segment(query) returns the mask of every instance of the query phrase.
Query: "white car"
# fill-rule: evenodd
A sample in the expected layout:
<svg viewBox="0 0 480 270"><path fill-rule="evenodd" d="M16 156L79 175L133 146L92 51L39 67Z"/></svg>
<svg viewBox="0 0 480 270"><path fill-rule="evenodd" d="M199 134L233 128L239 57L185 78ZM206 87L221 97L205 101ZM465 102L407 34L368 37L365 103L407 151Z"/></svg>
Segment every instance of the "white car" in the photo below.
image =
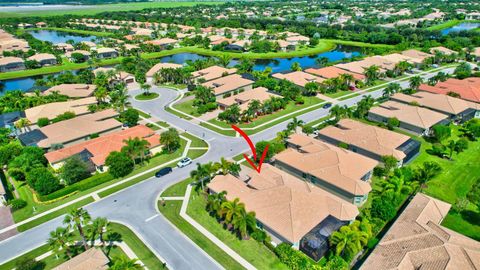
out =
<svg viewBox="0 0 480 270"><path fill-rule="evenodd" d="M182 168L192 163L192 160L189 158L187 157L183 159L178 162L177 165L180 168Z"/></svg>

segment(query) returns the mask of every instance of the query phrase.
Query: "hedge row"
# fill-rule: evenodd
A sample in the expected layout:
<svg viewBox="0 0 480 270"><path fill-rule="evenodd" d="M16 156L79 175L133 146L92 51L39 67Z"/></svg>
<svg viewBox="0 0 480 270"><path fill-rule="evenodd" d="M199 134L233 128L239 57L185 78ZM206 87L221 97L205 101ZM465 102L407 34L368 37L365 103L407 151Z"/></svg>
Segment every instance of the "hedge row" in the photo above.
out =
<svg viewBox="0 0 480 270"><path fill-rule="evenodd" d="M84 180L80 181L76 183L65 187L52 193L45 195L38 195L38 199L43 202L54 200L59 198L64 197L74 192L87 190L94 187L114 179L109 173L103 173L101 174L97 174Z"/></svg>

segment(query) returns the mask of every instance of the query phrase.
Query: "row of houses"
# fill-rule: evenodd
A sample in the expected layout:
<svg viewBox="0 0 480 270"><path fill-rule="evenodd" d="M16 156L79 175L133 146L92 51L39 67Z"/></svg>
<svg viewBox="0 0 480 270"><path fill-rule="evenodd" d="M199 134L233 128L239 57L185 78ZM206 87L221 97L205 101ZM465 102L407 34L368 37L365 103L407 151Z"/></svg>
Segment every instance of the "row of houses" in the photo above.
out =
<svg viewBox="0 0 480 270"><path fill-rule="evenodd" d="M287 149L275 155L271 163L263 165L261 173L249 172L246 176L218 175L208 185L209 191L215 193L226 191L226 199L231 200L238 198L244 203L247 210L255 212L258 226L265 229L275 244L286 242L318 261L328 250L328 239L331 233L354 220L359 213L358 209L367 199L372 189L370 179L374 168L382 162L382 157L389 155L394 156L400 166L413 160L419 153L420 143L405 135L350 119L343 119L335 125L324 128L314 137L295 133L287 139Z"/></svg>
<svg viewBox="0 0 480 270"><path fill-rule="evenodd" d="M7 32L2 29L0 29L0 56L1 54L2 56L3 52L19 51L27 51L31 48L26 40L16 38L15 36Z"/></svg>

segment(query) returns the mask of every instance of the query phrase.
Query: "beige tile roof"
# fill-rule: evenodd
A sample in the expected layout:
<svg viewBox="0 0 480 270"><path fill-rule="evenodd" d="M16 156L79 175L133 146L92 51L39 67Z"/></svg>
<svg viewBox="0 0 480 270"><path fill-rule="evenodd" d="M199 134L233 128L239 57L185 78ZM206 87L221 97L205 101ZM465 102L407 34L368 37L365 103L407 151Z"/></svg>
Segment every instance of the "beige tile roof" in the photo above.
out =
<svg viewBox="0 0 480 270"><path fill-rule="evenodd" d="M65 95L72 98L77 98L88 97L92 95L96 88L96 86L92 84L61 84L52 87L45 91L44 94L50 94L53 92L57 91L60 95Z"/></svg>
<svg viewBox="0 0 480 270"><path fill-rule="evenodd" d="M210 67L196 71L192 73L192 77L196 79L203 79L206 81L208 81L222 77L224 74L231 75L229 74L233 74L238 70L235 68L226 68L218 66L212 66Z"/></svg>
<svg viewBox="0 0 480 270"><path fill-rule="evenodd" d="M457 54L457 52L455 51L442 46L440 46L436 47L430 48L430 53L435 54L436 51L438 51L446 55Z"/></svg>
<svg viewBox="0 0 480 270"><path fill-rule="evenodd" d="M158 46L160 46L174 44L178 43L178 40L169 38L162 38L160 39L147 41L143 43L148 44L150 44Z"/></svg>
<svg viewBox="0 0 480 270"><path fill-rule="evenodd" d="M254 83L254 81L247 79L243 78L241 75L237 74L233 74L228 76L223 77L203 83L202 85L209 88L212 88L215 94L216 95L220 95L224 93L245 87Z"/></svg>
<svg viewBox="0 0 480 270"><path fill-rule="evenodd" d="M421 91L411 95L407 95L402 93L397 93L392 96L391 99L409 104L412 102L416 102L423 107L424 107L444 113L453 115L457 115L469 109L477 109L479 105L462 99L453 97L446 95L430 93L430 92Z"/></svg>
<svg viewBox="0 0 480 270"><path fill-rule="evenodd" d="M320 134L334 139L366 150L381 156L392 155L398 160L405 158L405 153L396 149L411 138L408 136L385 129L370 125L350 119L342 119L334 126L328 126L318 131Z"/></svg>
<svg viewBox="0 0 480 270"><path fill-rule="evenodd" d="M383 238L360 268L362 270L398 270L404 269L461 270L475 270L480 269L480 243L460 234L446 228L440 225L450 208L449 204L422 194L418 193L388 231Z"/></svg>
<svg viewBox="0 0 480 270"><path fill-rule="evenodd" d="M17 57L3 57L1 58L0 59L0 65L5 65L13 63L22 63L25 61L21 58Z"/></svg>
<svg viewBox="0 0 480 270"><path fill-rule="evenodd" d="M89 113L88 109L88 105L96 104L97 102L96 97L88 97L86 98L78 99L69 101L61 102L57 102L49 103L30 108L25 110L26 117L30 122L35 123L41 118L45 117L49 119L53 119L57 116L66 112L73 112L78 115Z"/></svg>
<svg viewBox="0 0 480 270"><path fill-rule="evenodd" d="M377 106L372 108L371 107L370 112L387 118L391 118L395 117L401 122L422 128L427 129L440 122L448 118L448 116L444 114L433 111L422 107L416 106L410 106L410 105L394 101L388 101Z"/></svg>
<svg viewBox="0 0 480 270"><path fill-rule="evenodd" d="M100 270L109 269L108 265L109 261L108 257L105 255L101 249L91 248L86 251L76 256L69 260L54 268L54 270Z"/></svg>
<svg viewBox="0 0 480 270"><path fill-rule="evenodd" d="M403 51L401 54L409 57L418 59L418 63L420 63L425 59L429 57L432 57L433 55L419 51L414 49L410 49L410 50Z"/></svg>
<svg viewBox="0 0 480 270"><path fill-rule="evenodd" d="M231 175L218 175L207 185L210 189L216 192L227 191L226 199L231 200L238 198L244 203L247 210L255 212L257 219L284 238L293 243L297 242L312 229L330 215L344 221L351 221L358 215L358 211L357 207L346 201L307 182L301 180L283 171L268 164L263 164L261 174L254 172L250 173L251 178L247 184Z"/></svg>
<svg viewBox="0 0 480 270"><path fill-rule="evenodd" d="M111 48L103 47L101 48L97 48L97 53L109 53L118 52L113 48Z"/></svg>
<svg viewBox="0 0 480 270"><path fill-rule="evenodd" d="M271 76L278 79L285 79L301 87L304 87L306 83L313 82L322 83L325 79L313 75L302 71L293 71L295 72L285 73L287 74L281 73L276 73Z"/></svg>
<svg viewBox="0 0 480 270"><path fill-rule="evenodd" d="M325 78L325 79L336 78L343 74L349 74L353 76L355 80L364 80L366 77L362 74L355 73L344 70L334 66L328 66L330 67L318 68L319 69L314 68L310 68L305 70L305 72L318 76Z"/></svg>
<svg viewBox="0 0 480 270"><path fill-rule="evenodd" d="M280 96L269 92L267 88L261 87L256 87L258 88L251 89L229 97L217 100L217 103L226 107L230 106L237 103L240 104L240 108L243 110L247 109L250 101L255 100L262 102L271 98L272 97L282 97Z"/></svg>
<svg viewBox="0 0 480 270"><path fill-rule="evenodd" d="M293 134L288 140L289 143L295 145L301 149L295 150L290 148L274 156L274 159L290 166L298 170L309 174L353 195L366 195L371 191L371 187L369 183L360 179L372 170L378 163L377 161L360 155L350 151L301 134Z"/></svg>
<svg viewBox="0 0 480 270"><path fill-rule="evenodd" d="M40 128L40 130L47 138L39 142L37 146L44 148L49 148L53 144L62 144L81 139L93 134L101 133L121 127L122 123L113 118L119 114L110 108L109 109L91 114L82 115L71 119L51 124L47 126Z"/></svg>
<svg viewBox="0 0 480 270"><path fill-rule="evenodd" d="M53 54L45 53L39 53L41 54L36 54L28 58L28 60L34 60L40 62L40 61L49 60L56 60L56 58Z"/></svg>
<svg viewBox="0 0 480 270"><path fill-rule="evenodd" d="M461 98L467 100L475 102L480 103L480 78L472 77L461 80L453 78L450 78L444 82L438 82L435 86L431 86L427 84L420 85L419 90L431 92L445 95L451 92L459 94Z"/></svg>
<svg viewBox="0 0 480 270"><path fill-rule="evenodd" d="M363 61L356 61L348 63L338 64L334 66L351 72L360 74L364 74L366 68L367 69L369 67L374 65L375 64L365 61L361 60ZM382 68L380 68L379 71L381 72L385 72L386 70Z"/></svg>
<svg viewBox="0 0 480 270"><path fill-rule="evenodd" d="M65 55L66 56L70 58L73 55L71 54L77 53L81 54L85 56L90 56L91 54L90 52L83 50L73 50L75 51L66 52Z"/></svg>
<svg viewBox="0 0 480 270"><path fill-rule="evenodd" d="M168 68L172 68L176 69L177 68L181 68L182 66L181 64L169 63L159 63L155 65L146 73L147 78L148 77L153 77L153 75L159 71L159 70Z"/></svg>

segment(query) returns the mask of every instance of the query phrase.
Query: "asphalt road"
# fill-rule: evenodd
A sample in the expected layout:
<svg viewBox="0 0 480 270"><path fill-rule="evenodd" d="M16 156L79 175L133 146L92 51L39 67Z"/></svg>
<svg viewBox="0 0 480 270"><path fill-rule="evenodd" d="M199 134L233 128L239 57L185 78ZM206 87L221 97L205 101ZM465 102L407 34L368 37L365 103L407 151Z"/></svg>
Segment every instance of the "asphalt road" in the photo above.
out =
<svg viewBox="0 0 480 270"><path fill-rule="evenodd" d="M176 169L170 174L159 179L153 178L144 181L85 207L93 217L101 216L126 225L136 232L155 253L165 259L169 268L186 270L195 269L221 269L222 267L209 256L175 228L167 219L157 212L156 205L157 199L161 192L169 186L187 178L194 165L191 165L181 169ZM204 163L210 161L218 161L222 157L228 158L249 150L248 146L243 139L224 136L178 117L165 111L164 107L175 99L180 92L164 88L154 88L150 90L161 94L160 98L152 101L138 101L131 99L132 105L180 129L185 130L207 141L210 145L209 151L194 162ZM0 242L0 264L41 245L48 239L49 232L62 225L63 216L42 224L8 239ZM270 128L251 136L252 141L268 140L274 138L278 132L285 129L289 119ZM328 116L328 110L321 108L297 117L307 123ZM365 95L370 95L375 98L382 96L382 90L376 90L335 104L353 106ZM132 97L139 93L139 89L130 92ZM408 87L408 81L400 83L403 88ZM449 68L446 72L451 72L454 70Z"/></svg>

